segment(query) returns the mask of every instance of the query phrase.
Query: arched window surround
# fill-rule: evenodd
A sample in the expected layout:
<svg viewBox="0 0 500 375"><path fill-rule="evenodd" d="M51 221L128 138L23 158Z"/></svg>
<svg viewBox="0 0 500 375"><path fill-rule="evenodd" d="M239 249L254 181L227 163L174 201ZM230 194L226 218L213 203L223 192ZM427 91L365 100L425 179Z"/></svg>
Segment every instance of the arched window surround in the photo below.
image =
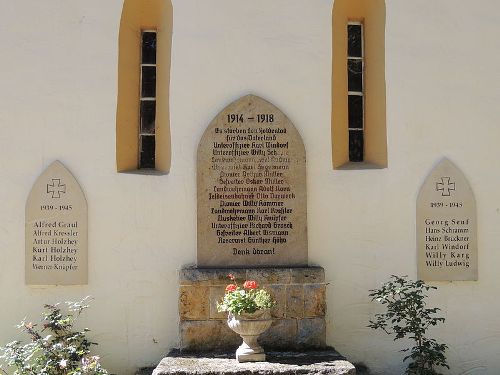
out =
<svg viewBox="0 0 500 375"><path fill-rule="evenodd" d="M387 148L386 113L385 56L385 0L335 0L333 5L332 18L332 120L331 128L332 144L332 161L334 169L343 169L385 168L388 164ZM349 22L362 22L364 33L364 133L364 162L356 163L349 161L348 101L347 62L347 26Z"/></svg>
<svg viewBox="0 0 500 375"><path fill-rule="evenodd" d="M116 124L116 163L118 172L135 171L139 169L140 76L141 52L141 34L143 30L156 30L157 34L156 113L155 135L156 139L155 160L155 170L160 172L169 173L171 165L171 155L169 93L173 16L171 0L125 0L121 17L119 37L118 78L118 90Z"/></svg>

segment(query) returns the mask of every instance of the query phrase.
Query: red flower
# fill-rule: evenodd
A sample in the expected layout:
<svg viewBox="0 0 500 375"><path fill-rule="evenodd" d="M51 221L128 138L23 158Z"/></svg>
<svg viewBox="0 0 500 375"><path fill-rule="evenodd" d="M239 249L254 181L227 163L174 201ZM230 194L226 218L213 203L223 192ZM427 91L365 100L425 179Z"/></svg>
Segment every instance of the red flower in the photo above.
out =
<svg viewBox="0 0 500 375"><path fill-rule="evenodd" d="M244 282L243 287L247 289L254 289L258 288L256 281L250 280Z"/></svg>
<svg viewBox="0 0 500 375"><path fill-rule="evenodd" d="M237 288L238 287L234 284L229 284L228 286L227 284L225 291L228 292L234 292Z"/></svg>
<svg viewBox="0 0 500 375"><path fill-rule="evenodd" d="M230 280L234 281L235 280L235 276L233 274L229 274L227 275Z"/></svg>

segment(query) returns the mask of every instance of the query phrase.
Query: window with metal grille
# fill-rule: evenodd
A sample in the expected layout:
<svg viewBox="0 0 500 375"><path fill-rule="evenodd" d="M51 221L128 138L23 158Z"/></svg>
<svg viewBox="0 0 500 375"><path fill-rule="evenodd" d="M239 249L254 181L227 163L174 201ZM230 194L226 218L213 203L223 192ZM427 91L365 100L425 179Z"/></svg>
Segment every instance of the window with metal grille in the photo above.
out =
<svg viewBox="0 0 500 375"><path fill-rule="evenodd" d="M349 141L349 161L354 162L364 162L364 66L363 43L363 25L359 22L349 22L347 26L347 57L348 99L348 119Z"/></svg>
<svg viewBox="0 0 500 375"><path fill-rule="evenodd" d="M157 34L156 30L144 30L141 34L141 57L140 74L141 78L140 85L140 105L139 148L139 168L144 169L155 168L155 151L156 141L155 136L156 114L156 62L157 40Z"/></svg>
<svg viewBox="0 0 500 375"><path fill-rule="evenodd" d="M332 116L331 120L332 164L334 169L354 170L387 168L388 164L386 116L385 48L385 0L335 0L333 4L332 17Z"/></svg>

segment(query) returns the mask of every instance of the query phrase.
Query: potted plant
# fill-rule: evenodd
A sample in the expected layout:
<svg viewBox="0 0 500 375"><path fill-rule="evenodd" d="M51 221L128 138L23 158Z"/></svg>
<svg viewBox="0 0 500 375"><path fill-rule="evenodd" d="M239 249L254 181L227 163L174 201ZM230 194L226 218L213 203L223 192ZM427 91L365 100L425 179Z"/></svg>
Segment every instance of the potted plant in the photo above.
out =
<svg viewBox="0 0 500 375"><path fill-rule="evenodd" d="M259 287L255 280L246 280L241 288L237 283L234 276L232 274L228 275L232 282L226 286L225 293L221 301L217 305L218 312L228 312L228 326L242 337L243 342L237 350L236 355L238 362L250 362L265 361L265 354L263 348L258 344L257 339L259 335L265 331L271 326L272 322L270 310L276 303L275 301L267 291Z"/></svg>

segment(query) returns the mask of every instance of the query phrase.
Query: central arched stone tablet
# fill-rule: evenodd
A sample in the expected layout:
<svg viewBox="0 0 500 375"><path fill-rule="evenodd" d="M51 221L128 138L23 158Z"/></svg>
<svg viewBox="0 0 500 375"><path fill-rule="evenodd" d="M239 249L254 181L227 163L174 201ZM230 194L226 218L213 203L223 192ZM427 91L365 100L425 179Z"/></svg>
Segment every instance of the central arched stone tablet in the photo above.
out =
<svg viewBox="0 0 500 375"><path fill-rule="evenodd" d="M261 98L253 95L248 95L231 104L215 117L206 130L198 146L197 167L198 238L197 261L199 267L295 266L307 265L307 225L305 149L301 137L292 123L278 108Z"/></svg>

